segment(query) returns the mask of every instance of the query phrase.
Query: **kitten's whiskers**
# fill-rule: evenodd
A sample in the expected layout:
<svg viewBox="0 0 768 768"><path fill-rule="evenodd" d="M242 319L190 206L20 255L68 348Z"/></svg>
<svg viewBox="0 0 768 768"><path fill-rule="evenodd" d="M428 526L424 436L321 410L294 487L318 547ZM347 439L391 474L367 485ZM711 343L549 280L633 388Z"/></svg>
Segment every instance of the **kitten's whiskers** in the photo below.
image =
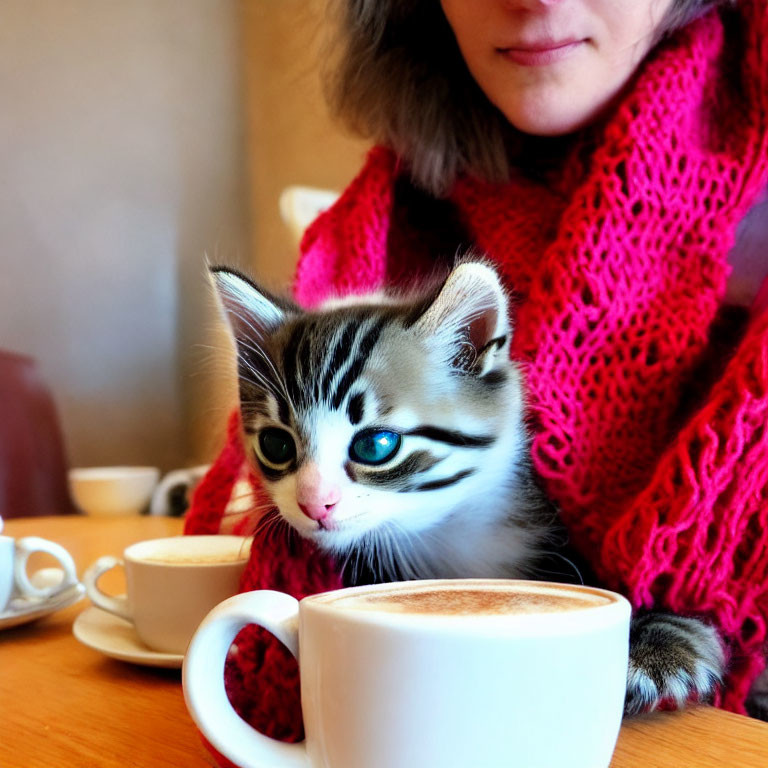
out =
<svg viewBox="0 0 768 768"><path fill-rule="evenodd" d="M289 400L285 385L270 356L265 352L261 346L255 345L241 337L238 339L238 343L261 358L274 376L274 381L271 381L246 360L244 361L249 369L258 379L257 383L261 383L272 392L277 394L271 384L274 383L279 387L284 398ZM238 320L248 326L253 331L255 340L261 338L261 333L245 315L239 311L232 312L237 316Z"/></svg>

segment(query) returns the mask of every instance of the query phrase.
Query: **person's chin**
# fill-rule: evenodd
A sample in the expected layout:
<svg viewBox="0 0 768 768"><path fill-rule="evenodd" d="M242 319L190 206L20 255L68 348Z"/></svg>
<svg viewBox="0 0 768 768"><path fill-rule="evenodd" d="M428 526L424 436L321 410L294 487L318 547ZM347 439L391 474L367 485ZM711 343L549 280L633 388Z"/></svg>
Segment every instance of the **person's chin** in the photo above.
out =
<svg viewBox="0 0 768 768"><path fill-rule="evenodd" d="M514 99L509 99L497 105L511 124L522 132L533 136L550 137L566 136L601 121L612 110L626 88L626 84L622 82L603 82L600 89L585 90L576 77L563 82L532 85L518 93ZM593 78L598 76L592 73Z"/></svg>
<svg viewBox="0 0 768 768"><path fill-rule="evenodd" d="M576 104L564 94L558 97L525 101L502 109L508 121L521 132L534 136L547 137L565 136L576 132L593 122L599 114L599 110L590 104L580 105Z"/></svg>

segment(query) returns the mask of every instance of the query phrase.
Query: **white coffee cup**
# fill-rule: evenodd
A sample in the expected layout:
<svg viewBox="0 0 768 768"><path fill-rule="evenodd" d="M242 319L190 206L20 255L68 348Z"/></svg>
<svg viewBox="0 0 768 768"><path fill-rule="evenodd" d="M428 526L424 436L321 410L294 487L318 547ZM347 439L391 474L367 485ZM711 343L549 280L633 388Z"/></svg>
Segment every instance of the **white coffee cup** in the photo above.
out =
<svg viewBox="0 0 768 768"><path fill-rule="evenodd" d="M149 466L105 466L97 467L74 468L69 470L68 477L70 491L78 507L85 513L91 516L120 516L141 514L150 502L160 476L160 469Z"/></svg>
<svg viewBox="0 0 768 768"><path fill-rule="evenodd" d="M184 661L183 680L186 704L199 729L216 750L241 768L591 768L608 768L618 734L626 690L630 605L622 596L603 590L538 582L495 580L457 580L412 582L347 589L297 600L280 592L260 591L237 595L211 611L195 634ZM241 628L253 622L275 634L299 660L306 742L283 744L260 734L238 717L227 700L222 673L229 646Z"/></svg>
<svg viewBox="0 0 768 768"><path fill-rule="evenodd" d="M0 612L5 611L12 598L36 598L42 600L52 597L77 583L76 566L70 554L60 544L34 536L30 536L17 539L6 536L0 536ZM60 583L43 587L35 586L27 572L28 558L35 552L47 553L56 559L64 571Z"/></svg>
<svg viewBox="0 0 768 768"><path fill-rule="evenodd" d="M204 536L180 536L142 541L125 548L122 558L105 556L96 561L84 574L83 580L88 596L95 605L132 623L140 639L150 648L158 652L183 654L198 624L213 607L238 591L241 576L249 556L251 539L238 536L208 535ZM105 572L119 566L125 569L127 595L109 596L99 589L98 580Z"/></svg>

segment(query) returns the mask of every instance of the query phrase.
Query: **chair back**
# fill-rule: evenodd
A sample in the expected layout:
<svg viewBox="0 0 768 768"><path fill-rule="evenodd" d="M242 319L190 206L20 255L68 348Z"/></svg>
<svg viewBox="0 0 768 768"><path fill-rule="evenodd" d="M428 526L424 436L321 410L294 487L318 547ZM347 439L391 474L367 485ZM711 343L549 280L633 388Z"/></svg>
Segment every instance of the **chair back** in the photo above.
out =
<svg viewBox="0 0 768 768"><path fill-rule="evenodd" d="M299 185L292 185L285 188L279 197L279 207L282 220L287 226L296 245L300 243L306 229L320 214L333 205L339 196L338 192L331 190Z"/></svg>
<svg viewBox="0 0 768 768"><path fill-rule="evenodd" d="M77 511L70 497L67 478L67 465L62 434L54 401L40 374L37 364L30 357L0 350L0 517L7 519L16 517L67 514Z"/></svg>

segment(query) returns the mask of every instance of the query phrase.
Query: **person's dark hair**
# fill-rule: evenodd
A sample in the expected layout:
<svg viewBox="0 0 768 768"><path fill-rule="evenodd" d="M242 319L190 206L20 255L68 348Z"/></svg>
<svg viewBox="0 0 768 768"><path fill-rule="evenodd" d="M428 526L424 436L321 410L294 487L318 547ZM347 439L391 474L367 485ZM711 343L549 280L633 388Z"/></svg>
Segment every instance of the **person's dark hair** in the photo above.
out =
<svg viewBox="0 0 768 768"><path fill-rule="evenodd" d="M521 137L512 129L500 111L486 98L469 73L438 0L328 0L335 35L326 51L325 91L332 113L358 134L389 146L408 164L414 183L437 196L447 193L458 173L469 172L489 181L507 180ZM661 28L660 37L672 33L713 7L737 0L675 0Z"/></svg>

